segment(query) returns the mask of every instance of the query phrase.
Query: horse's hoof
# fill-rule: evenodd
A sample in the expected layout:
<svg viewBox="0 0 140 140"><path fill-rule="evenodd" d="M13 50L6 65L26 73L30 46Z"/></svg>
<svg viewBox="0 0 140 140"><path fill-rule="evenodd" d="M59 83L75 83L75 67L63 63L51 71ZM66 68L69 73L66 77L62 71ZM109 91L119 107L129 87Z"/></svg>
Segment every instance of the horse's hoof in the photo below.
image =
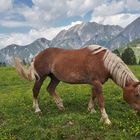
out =
<svg viewBox="0 0 140 140"><path fill-rule="evenodd" d="M35 114L39 115L43 115L42 114L41 110L37 110L36 109Z"/></svg>
<svg viewBox="0 0 140 140"><path fill-rule="evenodd" d="M93 109L91 109L90 113L92 114L96 113L96 111L93 107Z"/></svg>
<svg viewBox="0 0 140 140"><path fill-rule="evenodd" d="M108 118L106 119L101 118L100 121L101 122L105 124L106 125L110 126L111 124L111 122Z"/></svg>
<svg viewBox="0 0 140 140"><path fill-rule="evenodd" d="M42 112L38 112L37 115L39 116L43 116L43 113Z"/></svg>
<svg viewBox="0 0 140 140"><path fill-rule="evenodd" d="M65 107L58 107L59 111L64 112L65 111Z"/></svg>
<svg viewBox="0 0 140 140"><path fill-rule="evenodd" d="M88 108L88 111L92 114L96 113L96 110L94 108L90 109L92 108Z"/></svg>
<svg viewBox="0 0 140 140"><path fill-rule="evenodd" d="M109 125L110 126L111 125L111 121L109 119L104 122L105 125Z"/></svg>

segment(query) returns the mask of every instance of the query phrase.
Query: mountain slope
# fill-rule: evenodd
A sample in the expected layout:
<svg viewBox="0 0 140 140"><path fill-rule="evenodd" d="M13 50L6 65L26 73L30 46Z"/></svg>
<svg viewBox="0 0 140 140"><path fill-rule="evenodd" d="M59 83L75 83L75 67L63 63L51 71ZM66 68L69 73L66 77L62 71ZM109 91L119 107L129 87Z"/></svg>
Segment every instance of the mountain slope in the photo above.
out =
<svg viewBox="0 0 140 140"><path fill-rule="evenodd" d="M93 22L87 22L89 23L84 23L76 25L67 30L63 30L59 33L57 35L52 41L51 43L51 47L56 47L73 48L79 48L87 44L98 44L103 45L105 46L108 42L111 39L118 34L124 29L119 26L109 25L103 25Z"/></svg>
<svg viewBox="0 0 140 140"><path fill-rule="evenodd" d="M140 38L140 17L138 18L131 23L121 32L109 42L107 46L111 49L117 48L121 47L129 42L130 42L138 38Z"/></svg>
<svg viewBox="0 0 140 140"><path fill-rule="evenodd" d="M12 62L10 62L12 57L15 56L19 57L20 58L26 62L29 62L33 57L34 56L39 52L49 47L50 41L44 38L39 38L41 39L38 39L32 43L28 45L25 46L21 46L14 44L7 46L7 47L0 50L0 62L6 62L4 63L9 64Z"/></svg>
<svg viewBox="0 0 140 140"><path fill-rule="evenodd" d="M24 46L21 46L13 44L8 46L0 51L0 62L5 62L9 65L12 55L17 56L23 59L27 62L31 60L34 55L46 48L51 47L70 48L80 48L86 45L93 44L98 44L106 47L113 50L114 49L119 48L123 45L125 47L127 43L138 38L140 38L140 16L125 28L124 29L119 26L111 25L102 25L94 22L90 22L78 24L68 29L69 30L64 30L60 31L52 41L50 41L44 38L41 38L28 45Z"/></svg>

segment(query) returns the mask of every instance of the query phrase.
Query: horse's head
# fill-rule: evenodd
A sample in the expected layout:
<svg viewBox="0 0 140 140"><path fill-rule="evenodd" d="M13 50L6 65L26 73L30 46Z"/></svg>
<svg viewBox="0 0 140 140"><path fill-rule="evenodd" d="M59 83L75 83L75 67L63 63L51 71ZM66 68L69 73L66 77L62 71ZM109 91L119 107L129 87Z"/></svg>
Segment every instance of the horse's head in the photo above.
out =
<svg viewBox="0 0 140 140"><path fill-rule="evenodd" d="M133 109L137 110L139 115L140 115L140 82L133 82L129 83L129 84L124 87L126 88L123 88L123 96L125 101L129 104L130 104L130 105Z"/></svg>

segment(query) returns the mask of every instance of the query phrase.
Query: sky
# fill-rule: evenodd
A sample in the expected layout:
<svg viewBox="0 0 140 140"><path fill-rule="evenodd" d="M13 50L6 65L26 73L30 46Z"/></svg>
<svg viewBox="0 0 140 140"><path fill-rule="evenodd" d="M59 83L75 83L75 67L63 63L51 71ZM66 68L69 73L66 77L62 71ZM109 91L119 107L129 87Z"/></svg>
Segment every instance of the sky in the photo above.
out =
<svg viewBox="0 0 140 140"><path fill-rule="evenodd" d="M140 0L0 0L0 49L6 46L11 44L26 45L41 37L45 37L45 38L50 40L54 38L57 33L64 29L67 29L77 24L84 22L95 22L106 25L106 24L113 25L119 25L125 27L134 20L140 16Z"/></svg>

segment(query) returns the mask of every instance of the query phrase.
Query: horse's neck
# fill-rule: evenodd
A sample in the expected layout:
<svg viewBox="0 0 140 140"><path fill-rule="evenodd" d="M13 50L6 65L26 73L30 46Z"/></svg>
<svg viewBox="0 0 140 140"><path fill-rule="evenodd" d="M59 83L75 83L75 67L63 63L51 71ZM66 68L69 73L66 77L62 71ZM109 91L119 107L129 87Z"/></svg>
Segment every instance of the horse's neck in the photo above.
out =
<svg viewBox="0 0 140 140"><path fill-rule="evenodd" d="M132 82L138 82L138 80L135 76L135 79L132 77L128 75L122 79L123 80L118 83L118 81L116 81L113 79L114 82L118 85L123 88L127 85Z"/></svg>
<svg viewBox="0 0 140 140"><path fill-rule="evenodd" d="M109 71L113 81L118 85L122 87L122 88L125 87L126 84L131 81L138 81L138 80L134 75L123 61L117 56L110 51L106 51L106 52L103 59L104 60L104 64L108 71Z"/></svg>

